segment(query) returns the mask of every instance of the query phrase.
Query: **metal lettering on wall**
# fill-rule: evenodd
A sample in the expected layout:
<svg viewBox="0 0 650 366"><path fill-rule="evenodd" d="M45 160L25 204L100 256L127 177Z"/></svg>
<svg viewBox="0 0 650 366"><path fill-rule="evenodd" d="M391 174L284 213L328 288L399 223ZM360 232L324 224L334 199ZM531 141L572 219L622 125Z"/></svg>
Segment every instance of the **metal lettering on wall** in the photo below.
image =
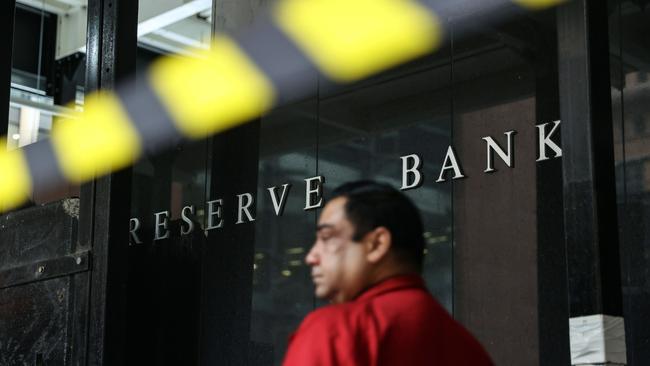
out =
<svg viewBox="0 0 650 366"><path fill-rule="evenodd" d="M506 143L505 149L491 136L482 137L486 147L486 166L482 173L493 173L497 171L495 167L495 155L509 168L514 168L515 140L516 130L504 132ZM562 157L562 151L559 145L552 140L560 125L560 120L552 122L536 125L538 150L537 162ZM402 163L401 179L401 190L408 190L421 187L424 183L421 169L424 163L421 157L415 153L399 157ZM445 155L441 160L442 166L435 183L441 183L451 180L465 178L461 162L458 158L453 147L449 146ZM322 188L326 177L320 176L305 178L304 197L305 201L304 210L312 210L323 206ZM251 209L255 201L254 194L246 192L237 195L237 205L232 214L236 225L255 221L254 213ZM219 198L205 203L206 221L205 231L223 228L224 220L223 199ZM276 216L282 216L291 188L291 184L285 183L281 185L266 188ZM169 238L169 211L161 211L153 214L154 219L153 236L154 241ZM180 227L180 235L190 235L199 226L190 218L196 211L194 204L182 207L181 214L182 223ZM130 218L130 244L141 244L140 234L141 222L139 218Z"/></svg>

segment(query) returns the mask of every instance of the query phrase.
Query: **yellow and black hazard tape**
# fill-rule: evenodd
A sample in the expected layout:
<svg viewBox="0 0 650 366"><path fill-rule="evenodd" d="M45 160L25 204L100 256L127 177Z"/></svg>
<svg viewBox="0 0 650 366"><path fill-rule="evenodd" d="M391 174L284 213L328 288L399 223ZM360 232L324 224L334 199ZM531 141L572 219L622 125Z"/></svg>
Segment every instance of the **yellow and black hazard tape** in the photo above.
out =
<svg viewBox="0 0 650 366"><path fill-rule="evenodd" d="M180 138L201 138L241 124L288 100L308 96L310 83L316 73L338 83L347 83L356 81L436 50L443 40L445 13L436 7L436 1L417 2L412 0L281 0L273 8L269 18L258 23L246 32L234 37L223 35L217 36L209 49L192 58L164 57L154 63L144 80L121 83L115 91L98 91L87 96L83 114L56 124L50 139L16 150L0 152L0 212L22 204L33 191L49 191L66 182L81 183L131 164L143 154L161 151ZM528 10L535 10L556 5L566 0L504 0L490 2L500 6L511 2Z"/></svg>

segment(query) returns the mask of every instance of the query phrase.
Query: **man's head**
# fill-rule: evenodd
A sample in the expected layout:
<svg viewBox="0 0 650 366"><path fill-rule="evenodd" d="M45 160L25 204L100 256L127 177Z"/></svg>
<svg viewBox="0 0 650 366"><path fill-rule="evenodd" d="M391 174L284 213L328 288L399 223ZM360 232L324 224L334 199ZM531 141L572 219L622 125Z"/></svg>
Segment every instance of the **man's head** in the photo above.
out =
<svg viewBox="0 0 650 366"><path fill-rule="evenodd" d="M359 181L345 184L335 189L330 199L322 211L317 227L316 240L306 258L306 263L311 266L316 296L336 302L342 302L352 300L362 291L385 278L400 274L416 273L421 270L424 245L422 234L423 228L418 210L407 197L390 186L370 181Z"/></svg>

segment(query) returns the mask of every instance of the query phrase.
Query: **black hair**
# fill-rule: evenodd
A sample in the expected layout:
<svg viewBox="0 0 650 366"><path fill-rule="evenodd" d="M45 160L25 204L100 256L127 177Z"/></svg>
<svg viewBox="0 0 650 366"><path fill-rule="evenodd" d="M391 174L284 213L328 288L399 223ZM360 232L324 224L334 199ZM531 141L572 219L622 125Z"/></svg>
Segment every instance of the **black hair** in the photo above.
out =
<svg viewBox="0 0 650 366"><path fill-rule="evenodd" d="M398 259L406 262L421 271L424 252L423 226L420 213L411 200L402 193L389 185L368 180L363 180L346 183L336 188L329 199L340 197L346 198L345 211L346 217L355 226L354 241L359 241L369 232L378 227L384 227L392 234L392 244L391 248Z"/></svg>

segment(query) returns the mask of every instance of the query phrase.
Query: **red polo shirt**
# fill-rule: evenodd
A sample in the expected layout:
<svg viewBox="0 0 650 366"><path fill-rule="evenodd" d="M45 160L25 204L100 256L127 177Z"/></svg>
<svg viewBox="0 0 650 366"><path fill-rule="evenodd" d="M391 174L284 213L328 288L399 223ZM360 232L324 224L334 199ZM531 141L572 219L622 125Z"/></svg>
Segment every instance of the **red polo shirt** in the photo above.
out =
<svg viewBox="0 0 650 366"><path fill-rule="evenodd" d="M474 366L493 365L484 349L461 325L451 318L444 308L429 294L421 277L413 275L390 278L368 289L353 301L341 304L325 306L310 313L291 337L283 366L354 365L469 365Z"/></svg>

